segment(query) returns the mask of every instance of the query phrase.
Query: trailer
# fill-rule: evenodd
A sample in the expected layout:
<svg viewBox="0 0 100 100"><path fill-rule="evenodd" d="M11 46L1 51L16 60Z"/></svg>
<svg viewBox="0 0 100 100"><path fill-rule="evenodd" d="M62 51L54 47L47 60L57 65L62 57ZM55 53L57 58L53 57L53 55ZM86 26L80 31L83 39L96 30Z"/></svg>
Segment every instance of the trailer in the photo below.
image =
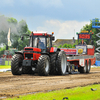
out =
<svg viewBox="0 0 100 100"><path fill-rule="evenodd" d="M91 45L86 45L88 44L84 43L84 39L88 39L90 42L90 40L92 37L91 35L94 33L90 34L92 33L88 33L88 31L82 31L82 32L78 34L78 40L81 39L82 39L82 40L81 44L76 45L75 48L62 48L60 49L66 53L67 67L67 72L70 73L75 72L76 70L81 73L89 73L91 68L91 65L94 65L96 60L95 55L94 57L95 48L92 44L92 43L91 41Z"/></svg>

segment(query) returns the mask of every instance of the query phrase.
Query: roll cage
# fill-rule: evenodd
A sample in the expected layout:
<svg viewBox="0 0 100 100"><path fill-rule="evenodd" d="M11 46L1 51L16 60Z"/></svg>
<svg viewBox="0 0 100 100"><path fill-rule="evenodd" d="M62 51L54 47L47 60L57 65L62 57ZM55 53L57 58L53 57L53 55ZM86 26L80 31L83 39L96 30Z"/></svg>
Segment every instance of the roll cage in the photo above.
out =
<svg viewBox="0 0 100 100"><path fill-rule="evenodd" d="M30 47L39 48L44 52L49 52L49 51L52 46L52 37L48 36L36 36L32 35L31 37L30 35L30 41L29 45ZM39 40L44 44L44 47L39 47L38 39Z"/></svg>

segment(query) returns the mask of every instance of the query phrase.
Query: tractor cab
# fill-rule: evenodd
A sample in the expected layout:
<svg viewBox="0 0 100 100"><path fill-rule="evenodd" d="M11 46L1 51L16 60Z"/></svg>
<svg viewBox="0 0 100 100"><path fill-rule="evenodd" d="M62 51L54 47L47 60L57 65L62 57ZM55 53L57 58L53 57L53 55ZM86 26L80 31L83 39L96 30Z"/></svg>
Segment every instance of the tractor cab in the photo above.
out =
<svg viewBox="0 0 100 100"><path fill-rule="evenodd" d="M53 31L51 35L46 33L47 32L41 33L37 32L33 33L33 31L30 36L30 42L29 47L37 48L41 49L41 53L45 53L50 51L50 49L52 46L52 40L54 40Z"/></svg>

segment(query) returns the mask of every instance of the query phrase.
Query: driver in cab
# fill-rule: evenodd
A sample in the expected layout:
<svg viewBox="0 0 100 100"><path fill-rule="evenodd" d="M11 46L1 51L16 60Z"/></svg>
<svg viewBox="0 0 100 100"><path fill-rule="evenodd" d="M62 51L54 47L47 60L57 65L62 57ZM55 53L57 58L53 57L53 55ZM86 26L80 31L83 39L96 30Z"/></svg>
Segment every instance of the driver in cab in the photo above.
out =
<svg viewBox="0 0 100 100"><path fill-rule="evenodd" d="M37 47L41 49L44 49L45 47L43 42L41 42L41 41L38 37L37 42L38 47L37 45Z"/></svg>

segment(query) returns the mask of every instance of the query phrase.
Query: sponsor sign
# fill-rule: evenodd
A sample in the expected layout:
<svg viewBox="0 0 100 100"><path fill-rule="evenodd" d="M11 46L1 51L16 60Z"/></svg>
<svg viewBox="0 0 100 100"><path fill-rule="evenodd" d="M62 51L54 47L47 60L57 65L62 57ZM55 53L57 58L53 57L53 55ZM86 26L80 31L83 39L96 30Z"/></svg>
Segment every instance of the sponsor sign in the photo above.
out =
<svg viewBox="0 0 100 100"><path fill-rule="evenodd" d="M82 33L78 34L78 39L91 39L91 34L87 33Z"/></svg>
<svg viewBox="0 0 100 100"><path fill-rule="evenodd" d="M76 48L78 52L78 54L86 54L87 52L87 46L85 45L76 45Z"/></svg>
<svg viewBox="0 0 100 100"><path fill-rule="evenodd" d="M70 48L61 48L62 51L65 51L66 55L77 55L77 49L73 48L74 49Z"/></svg>

